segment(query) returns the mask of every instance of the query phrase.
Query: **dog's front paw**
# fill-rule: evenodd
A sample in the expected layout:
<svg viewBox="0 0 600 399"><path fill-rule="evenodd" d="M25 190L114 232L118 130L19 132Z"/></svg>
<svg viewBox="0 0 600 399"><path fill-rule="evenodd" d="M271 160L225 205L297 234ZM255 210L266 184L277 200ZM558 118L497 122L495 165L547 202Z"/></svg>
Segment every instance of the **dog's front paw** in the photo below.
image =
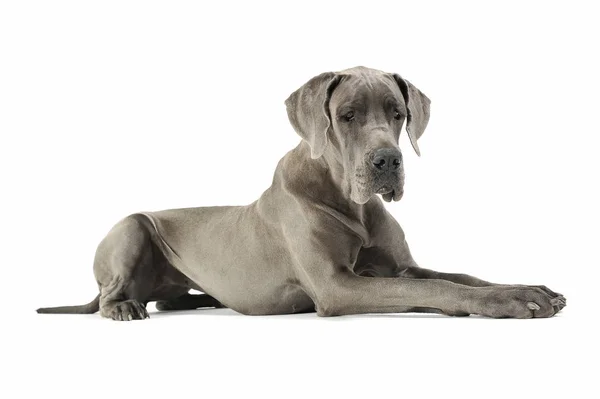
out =
<svg viewBox="0 0 600 399"><path fill-rule="evenodd" d="M480 289L481 297L476 301L477 305L474 312L481 315L496 318L543 318L552 317L566 305L566 300L562 295L555 293L543 286L496 286L492 287L485 287Z"/></svg>
<svg viewBox="0 0 600 399"><path fill-rule="evenodd" d="M515 287L536 288L541 290L545 292L549 296L554 299L554 298L558 298L558 305L554 305L558 308L554 310L558 311L557 312L563 309L566 305L566 298L561 294L554 291L550 289L544 285L522 285L519 284L515 285L506 285L509 287Z"/></svg>
<svg viewBox="0 0 600 399"><path fill-rule="evenodd" d="M529 287L534 288L538 288L545 292L547 294L552 298L559 298L559 300L558 311L562 310L566 305L566 299L562 294L555 292L544 285L536 285L534 286L526 286Z"/></svg>

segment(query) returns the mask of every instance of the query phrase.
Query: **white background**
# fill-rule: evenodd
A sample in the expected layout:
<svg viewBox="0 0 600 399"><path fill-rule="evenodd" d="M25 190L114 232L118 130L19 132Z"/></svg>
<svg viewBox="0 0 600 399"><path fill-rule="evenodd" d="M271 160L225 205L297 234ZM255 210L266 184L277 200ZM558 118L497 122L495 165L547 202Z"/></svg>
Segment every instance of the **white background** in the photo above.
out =
<svg viewBox="0 0 600 399"><path fill-rule="evenodd" d="M2 195L2 352L4 397L191 397L487 397L591 397L597 394L598 330L591 327L597 318L599 164L597 14L591 6L578 2L370 2L361 2L163 2L7 1L0 4L0 112ZM96 246L114 222L135 211L195 206L252 203L270 183L277 161L300 141L288 123L283 102L289 94L317 73L362 65L402 74L432 99L431 123L420 142L422 157L414 155L404 133L400 143L405 155L406 193L402 202L385 205L402 224L414 256L422 266L445 271L466 272L495 282L545 284L569 297L569 305L557 318L539 320L498 320L420 315L368 315L323 319L313 315L247 318L228 310L202 310L171 314L152 312L149 322L117 323L95 316L36 315L36 307L86 303L97 294L91 266Z"/></svg>

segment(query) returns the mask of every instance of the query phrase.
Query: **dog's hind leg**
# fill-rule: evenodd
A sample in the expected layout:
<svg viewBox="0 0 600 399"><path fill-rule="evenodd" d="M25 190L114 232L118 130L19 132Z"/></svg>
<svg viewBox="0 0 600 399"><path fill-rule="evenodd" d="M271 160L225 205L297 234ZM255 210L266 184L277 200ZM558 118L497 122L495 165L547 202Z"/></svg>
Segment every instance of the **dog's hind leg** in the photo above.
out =
<svg viewBox="0 0 600 399"><path fill-rule="evenodd" d="M100 289L100 312L102 316L116 320L125 320L144 319L149 317L145 305L150 300L157 281L160 277L160 267L155 267L150 233L143 223L138 220L136 216L129 216L115 225L98 247L94 263L94 273Z"/></svg>
<svg viewBox="0 0 600 399"><path fill-rule="evenodd" d="M224 306L217 300L211 296L206 294L189 294L189 293L170 300L162 300L156 302L156 308L161 311L184 310L191 310L201 308L223 308Z"/></svg>

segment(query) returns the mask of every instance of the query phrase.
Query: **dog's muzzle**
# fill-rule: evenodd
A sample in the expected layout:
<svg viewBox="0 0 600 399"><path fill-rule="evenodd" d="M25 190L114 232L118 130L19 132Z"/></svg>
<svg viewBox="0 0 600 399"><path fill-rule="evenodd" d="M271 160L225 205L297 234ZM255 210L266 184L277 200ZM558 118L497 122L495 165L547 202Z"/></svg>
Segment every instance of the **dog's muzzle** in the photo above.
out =
<svg viewBox="0 0 600 399"><path fill-rule="evenodd" d="M384 200L388 202L395 201L399 201L403 194L403 184L402 155L398 149L394 148L382 148L374 151L372 162L375 181L374 189L376 194L380 194Z"/></svg>

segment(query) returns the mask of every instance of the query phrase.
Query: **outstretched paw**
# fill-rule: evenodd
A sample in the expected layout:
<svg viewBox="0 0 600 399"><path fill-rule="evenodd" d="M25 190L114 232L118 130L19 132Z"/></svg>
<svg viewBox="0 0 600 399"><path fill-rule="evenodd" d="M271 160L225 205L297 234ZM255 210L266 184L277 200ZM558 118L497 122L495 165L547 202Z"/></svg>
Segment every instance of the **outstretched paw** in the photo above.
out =
<svg viewBox="0 0 600 399"><path fill-rule="evenodd" d="M524 287L536 288L543 291L545 293L551 298L550 301L556 312L558 312L563 309L566 305L566 298L562 294L555 292L544 285L527 285Z"/></svg>
<svg viewBox="0 0 600 399"><path fill-rule="evenodd" d="M564 297L542 286L495 286L491 287L485 287L482 292L486 292L480 303L480 307L477 313L485 316L497 318L545 318L554 316L557 313L566 305L566 301Z"/></svg>

